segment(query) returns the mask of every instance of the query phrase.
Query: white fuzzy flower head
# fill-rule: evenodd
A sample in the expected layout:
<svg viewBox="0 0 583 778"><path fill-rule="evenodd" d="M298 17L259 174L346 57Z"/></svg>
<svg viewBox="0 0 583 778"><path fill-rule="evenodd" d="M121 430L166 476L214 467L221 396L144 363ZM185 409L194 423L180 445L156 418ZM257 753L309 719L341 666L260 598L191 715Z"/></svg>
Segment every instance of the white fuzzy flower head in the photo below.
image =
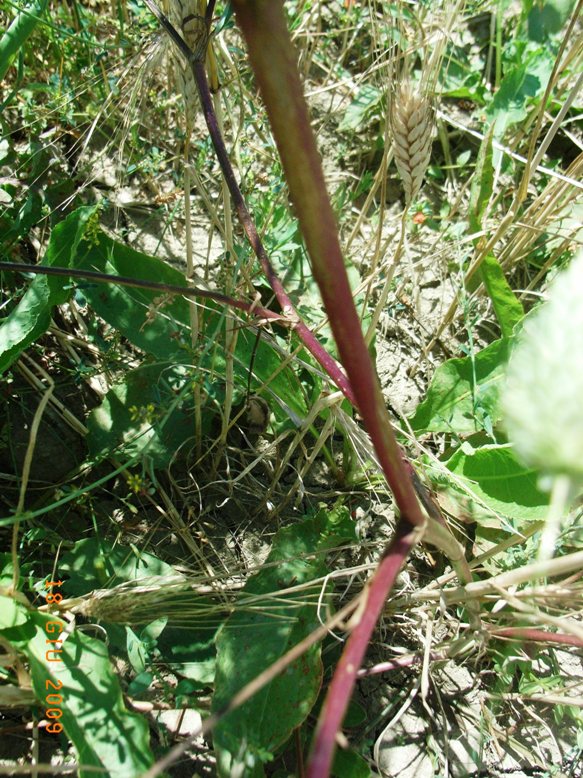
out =
<svg viewBox="0 0 583 778"><path fill-rule="evenodd" d="M559 274L549 287L548 298L526 321L509 361L502 401L506 430L520 457L529 465L550 476L565 475L575 482L583 483L583 252L580 252L567 269Z"/></svg>

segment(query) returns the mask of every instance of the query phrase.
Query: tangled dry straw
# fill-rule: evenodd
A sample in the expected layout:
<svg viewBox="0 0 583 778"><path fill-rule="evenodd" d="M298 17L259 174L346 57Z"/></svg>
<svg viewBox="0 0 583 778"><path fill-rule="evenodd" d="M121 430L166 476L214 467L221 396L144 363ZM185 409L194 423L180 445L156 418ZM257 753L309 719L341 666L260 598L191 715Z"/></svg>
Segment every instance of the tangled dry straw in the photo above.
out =
<svg viewBox="0 0 583 778"><path fill-rule="evenodd" d="M393 135L395 162L404 187L407 207L419 191L429 164L433 131L433 111L427 96L415 88L408 82L404 82L399 88L393 100L391 119L391 127Z"/></svg>

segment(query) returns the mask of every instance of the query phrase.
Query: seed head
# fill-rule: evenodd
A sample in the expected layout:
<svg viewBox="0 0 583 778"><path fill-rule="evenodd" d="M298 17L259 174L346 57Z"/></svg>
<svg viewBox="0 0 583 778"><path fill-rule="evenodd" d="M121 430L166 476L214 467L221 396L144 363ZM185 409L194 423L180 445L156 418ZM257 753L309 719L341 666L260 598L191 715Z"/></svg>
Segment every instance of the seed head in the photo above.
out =
<svg viewBox="0 0 583 778"><path fill-rule="evenodd" d="M433 112L427 96L408 82L404 82L398 89L393 102L391 124L393 134L395 162L404 186L406 204L409 205L419 191L430 160L433 126Z"/></svg>

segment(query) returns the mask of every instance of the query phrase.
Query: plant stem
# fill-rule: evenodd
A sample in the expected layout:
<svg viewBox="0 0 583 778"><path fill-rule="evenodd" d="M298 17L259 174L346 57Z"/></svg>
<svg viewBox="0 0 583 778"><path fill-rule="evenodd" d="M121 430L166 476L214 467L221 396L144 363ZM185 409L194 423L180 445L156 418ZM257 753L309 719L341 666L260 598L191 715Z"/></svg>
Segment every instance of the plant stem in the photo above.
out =
<svg viewBox="0 0 583 778"><path fill-rule="evenodd" d="M233 0L237 18L247 42L250 58L266 107L302 232L312 263L313 274L318 283L343 364L348 374L356 402L402 515L415 526L425 525L425 516L418 502L391 427L383 396L364 340L343 261L334 214L327 193L318 149L313 135L296 64L296 55L289 36L281 0Z"/></svg>
<svg viewBox="0 0 583 778"><path fill-rule="evenodd" d="M358 405L349 381L335 360L326 352L310 329L303 323L272 265L242 194L235 176L217 121L203 63L198 61L191 61L192 70L198 88L206 124L236 211L251 246L260 263L265 276L275 295L286 317L292 321L292 327L306 347L353 405Z"/></svg>
<svg viewBox="0 0 583 778"><path fill-rule="evenodd" d="M420 504L392 429L385 403L364 338L344 265L335 218L327 192L319 153L312 130L296 63L296 55L289 34L281 0L233 0L236 16L248 46L250 60L265 104L303 236L337 345L360 411L382 468L400 511L400 518L395 536L370 583L363 613L346 646L336 671L322 710L307 774L313 778L327 776L331 767L336 735L342 721L360 664L378 617L399 570L414 544L419 540L426 526L426 515ZM452 536L440 521L434 541L447 552L456 545L454 556L459 559L460 553ZM445 544L442 535L449 535Z"/></svg>
<svg viewBox="0 0 583 778"><path fill-rule="evenodd" d="M0 261L0 271L17 272L25 274L47 275L77 278L102 283L111 283L134 288L138 288L170 294L182 295L186 297L199 297L213 300L253 315L260 319L277 322L283 324L291 324L286 317L267 309L249 302L236 299L220 293L205 289L149 281L95 271L55 266L33 265L4 261Z"/></svg>
<svg viewBox="0 0 583 778"><path fill-rule="evenodd" d="M271 263L246 204L233 171L217 120L205 70L204 51L192 52L186 43L166 17L152 0L143 0L158 19L190 66L197 86L205 120L221 169L230 193L239 219L254 252L258 258L266 278L272 289L285 315L292 323L292 327L305 346L351 403L356 406L357 402L349 381L339 365L321 345L314 334L301 320ZM207 5L206 23L210 27L210 22Z"/></svg>
<svg viewBox="0 0 583 778"><path fill-rule="evenodd" d="M336 735L341 726L357 675L362 663L370 638L385 604L387 591L391 589L404 561L419 538L422 531L411 526L409 522L401 520L397 526L394 537L363 594L364 601L350 621L356 622L337 666L322 709L305 778L322 778L329 775L335 748Z"/></svg>
<svg viewBox="0 0 583 778"><path fill-rule="evenodd" d="M583 647L583 640L579 637L575 635L562 633L555 633L540 629L524 627L508 627L489 630L489 634L494 637L505 638L511 640L516 640L540 643L554 643L562 645L569 645L581 648Z"/></svg>
<svg viewBox="0 0 583 778"><path fill-rule="evenodd" d="M29 439L24 460L20 488L19 498L16 510L16 519L13 525L12 534L11 552L13 568L13 574L12 591L17 592L20 575L20 569L18 551L18 540L20 524L20 518L24 511L24 506L34 451L36 445L39 427L45 410L54 390L54 385L52 381L49 387L41 399L34 416L30 431Z"/></svg>

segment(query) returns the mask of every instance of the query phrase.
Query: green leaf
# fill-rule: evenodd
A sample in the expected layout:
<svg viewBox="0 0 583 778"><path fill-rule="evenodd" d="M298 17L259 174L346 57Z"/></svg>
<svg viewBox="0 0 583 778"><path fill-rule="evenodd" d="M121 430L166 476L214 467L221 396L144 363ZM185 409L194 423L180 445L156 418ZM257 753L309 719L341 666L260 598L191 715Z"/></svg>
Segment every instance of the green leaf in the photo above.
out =
<svg viewBox="0 0 583 778"><path fill-rule="evenodd" d="M225 358L220 335L228 309L206 300L203 323L204 334L202 352L194 356L190 342L190 325L189 302L178 295L164 301L159 292L102 284L81 284L80 289L97 314L126 337L136 346L160 360L197 365L203 370L216 375L225 375ZM281 353L263 337L257 345L256 331L242 327L238 332L234 356L235 366L235 380L242 391L246 390L250 363L254 354L253 372L258 385L269 384L264 391L273 398L272 409L281 421L287 420L287 426L298 426L307 414L307 406L300 383L292 368L281 370ZM159 259L145 255L109 238L100 231L81 257L78 266L127 277L186 286L184 275ZM193 429L193 425L187 425L187 429Z"/></svg>
<svg viewBox="0 0 583 778"><path fill-rule="evenodd" d="M43 198L37 189L31 188L27 192L24 202L19 202L17 207L9 214L5 211L2 226L4 228L3 237L3 244L5 247L12 246L19 240L29 233L32 228L42 219Z"/></svg>
<svg viewBox="0 0 583 778"><path fill-rule="evenodd" d="M469 216L470 232L479 233L483 227L483 217L492 193L493 183L493 151L492 146L493 128L491 127L482 142L478 155L470 189Z"/></svg>
<svg viewBox="0 0 583 778"><path fill-rule="evenodd" d="M136 634L130 627L126 626L126 646L128 659L133 669L138 675L145 672L148 657L143 643Z"/></svg>
<svg viewBox="0 0 583 778"><path fill-rule="evenodd" d="M536 91L536 86L530 82L527 86L526 82L528 77L526 65L520 65L512 68L503 78L499 88L486 112L492 124L495 137L501 138L508 127L526 118L525 93L529 92L533 95Z"/></svg>
<svg viewBox="0 0 583 778"><path fill-rule="evenodd" d="M0 630L9 629L13 627L21 626L28 623L28 616L25 608L12 597L0 596Z"/></svg>
<svg viewBox="0 0 583 778"><path fill-rule="evenodd" d="M126 709L118 679L114 674L105 644L75 630L62 642L47 645L47 640L57 640L68 625L53 615L44 615L16 603L10 598L0 597L0 635L17 650L25 655L29 663L34 693L41 706L52 713L46 717L52 723L60 723L75 748L80 766L78 776L85 778L96 774L87 768L101 768L106 774L120 778L135 778L152 766L154 759L149 743L148 725L144 719ZM47 695L58 695L47 699Z"/></svg>
<svg viewBox="0 0 583 778"><path fill-rule="evenodd" d="M350 775L350 778L370 778L372 773L368 763L362 756L353 750L347 750L338 748L336 752L332 769L332 775L335 778L346 778Z"/></svg>
<svg viewBox="0 0 583 778"><path fill-rule="evenodd" d="M160 292L109 284L80 282L79 287L88 302L96 313L139 348L163 361L191 361L191 351L189 341L189 303L185 298L176 295L165 298ZM157 258L148 256L110 238L100 231L95 234L93 241L84 243L84 251L77 257L77 267L147 281L183 286L187 286L184 274Z"/></svg>
<svg viewBox="0 0 583 778"><path fill-rule="evenodd" d="M157 641L157 645L165 665L173 672L181 675L195 682L194 688L203 688L210 685L214 681L216 653L214 638L220 622L225 616L217 615L216 622L213 617L206 615L204 626L199 626L195 628L168 625L161 634ZM195 615L192 622L196 622Z"/></svg>
<svg viewBox="0 0 583 778"><path fill-rule="evenodd" d="M14 19L0 40L0 81L3 80L14 57L22 47L28 38L32 33L40 20L40 16L44 11L47 4L47 0L37 0L37 2L33 2L18 12Z"/></svg>
<svg viewBox="0 0 583 778"><path fill-rule="evenodd" d="M278 595L279 590L306 583L328 572L324 551L348 540L354 540L354 526L345 507L338 507L333 510L320 510L315 517L279 531L275 536L272 550L260 572L248 580L243 593L252 597L252 604L246 609L240 606L224 625L217 639L217 668L213 709L218 711L244 686L312 631L318 624L315 606L305 604L305 592L298 603L297 596ZM222 772L227 776L243 758L246 765L256 770L309 714L318 694L322 678L322 666L319 645L314 645L244 705L227 715L214 731L214 741L219 753Z"/></svg>
<svg viewBox="0 0 583 778"><path fill-rule="evenodd" d="M480 268L480 276L492 301L495 313L504 338L510 338L513 334L515 327L524 318L524 311L522 305L513 292L497 259L492 255L486 255Z"/></svg>
<svg viewBox="0 0 583 778"><path fill-rule="evenodd" d="M508 358L510 340L502 339L491 344L481 351L471 356L448 360L438 367L434 375L425 399L420 404L409 422L416 433L429 432L448 432L462 435L473 433L483 428L479 420L489 416L491 424L495 424L500 417L499 404L499 393L504 377L505 364Z"/></svg>
<svg viewBox="0 0 583 778"><path fill-rule="evenodd" d="M379 89L371 85L364 85L360 90L356 97L348 107L338 128L341 131L354 130L359 129L364 122L370 118L381 102L382 94Z"/></svg>
<svg viewBox="0 0 583 778"><path fill-rule="evenodd" d="M545 518L548 512L549 496L537 488L537 472L532 469L526 469L517 459L511 445L487 445L474 449L466 443L446 462L447 468L457 476L463 486L495 513L514 520L533 521Z"/></svg>
<svg viewBox="0 0 583 778"><path fill-rule="evenodd" d="M550 36L559 32L569 17L572 9L575 4L575 0L548 0L548 2L541 3L541 2L534 3L528 15L528 35L531 40L540 42L544 41Z"/></svg>
<svg viewBox="0 0 583 778"><path fill-rule="evenodd" d="M63 278L36 276L18 304L2 322L0 326L0 373L4 372L20 355L24 350L46 331L50 323L51 313L54 306L64 303L69 298L70 288L67 279ZM72 266L89 221L95 212L95 207L86 207L77 210L55 227L52 233L42 264L49 265Z"/></svg>
<svg viewBox="0 0 583 778"><path fill-rule="evenodd" d="M502 80L499 89L492 100L486 111L486 116L493 126L494 136L497 140L502 138L508 128L522 121L526 118L530 104L543 93L551 73L554 59L551 53L544 48L530 44L526 46L517 46L515 52L511 52L513 60Z"/></svg>
<svg viewBox="0 0 583 778"><path fill-rule="evenodd" d="M59 571L68 575L65 587L67 598L82 595L95 589L112 587L122 583L155 576L176 575L175 571L171 566L149 553L125 546L114 545L106 539L86 538L76 542L62 557L59 564Z"/></svg>
<svg viewBox="0 0 583 778"><path fill-rule="evenodd" d="M126 373L123 382L114 386L106 395L101 405L93 410L88 420L88 434L87 441L90 454L100 456L121 447L128 457L143 456L155 468L166 467L184 444L194 439L194 413L192 403L192 393L189 389L189 371L185 366L166 363L158 363L142 366ZM202 431L208 432L209 415L205 414L207 429Z"/></svg>

